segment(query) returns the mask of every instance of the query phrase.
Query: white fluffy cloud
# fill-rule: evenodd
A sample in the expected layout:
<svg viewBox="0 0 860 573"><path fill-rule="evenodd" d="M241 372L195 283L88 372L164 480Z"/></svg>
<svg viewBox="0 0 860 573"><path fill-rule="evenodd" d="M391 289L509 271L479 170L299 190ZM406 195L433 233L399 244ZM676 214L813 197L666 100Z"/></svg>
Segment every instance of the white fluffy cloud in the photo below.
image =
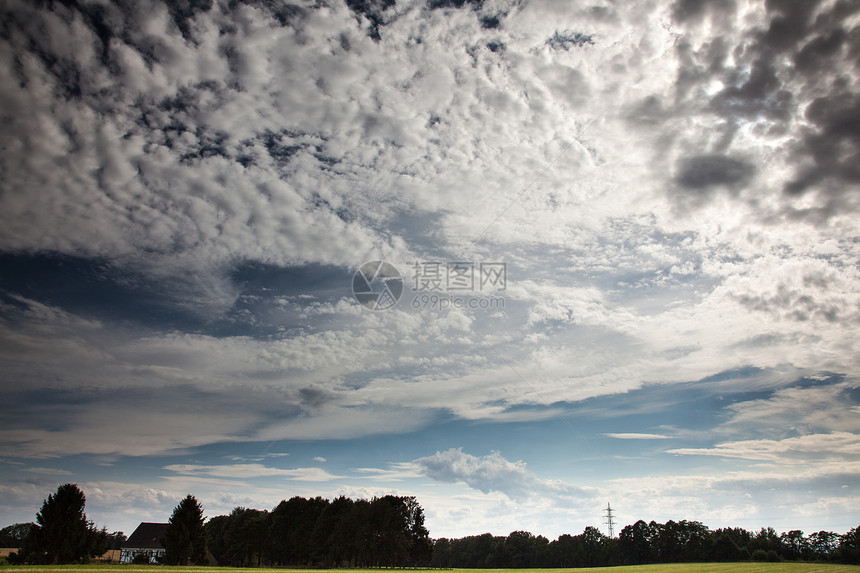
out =
<svg viewBox="0 0 860 573"><path fill-rule="evenodd" d="M593 496L593 491L561 482L541 479L527 469L526 464L521 461L511 462L496 452L480 457L465 453L459 447L412 461L422 474L441 482L462 482L475 489L484 493L497 492L503 493L514 501L521 502L530 498L537 497L559 501L563 499L568 502L574 498L584 499Z"/></svg>

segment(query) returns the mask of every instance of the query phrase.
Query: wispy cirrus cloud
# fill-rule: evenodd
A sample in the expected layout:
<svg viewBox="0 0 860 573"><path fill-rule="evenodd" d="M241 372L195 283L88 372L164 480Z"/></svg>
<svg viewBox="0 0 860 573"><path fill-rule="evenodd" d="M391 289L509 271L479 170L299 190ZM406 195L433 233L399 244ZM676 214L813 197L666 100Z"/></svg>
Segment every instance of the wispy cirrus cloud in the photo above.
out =
<svg viewBox="0 0 860 573"><path fill-rule="evenodd" d="M842 467L846 472L855 473L860 469L860 438L856 433L842 432L833 432L826 434L815 434L799 436L780 440L762 439L719 443L711 448L683 448L667 450L669 454L712 456L750 460L778 461L790 464L801 464L814 463L818 465L826 461L844 460L847 464Z"/></svg>
<svg viewBox="0 0 860 573"><path fill-rule="evenodd" d="M630 440L659 440L672 439L672 436L669 436L661 434L639 433L606 433L605 436L617 439Z"/></svg>
<svg viewBox="0 0 860 573"><path fill-rule="evenodd" d="M173 464L164 467L163 469L182 475L191 476L209 476L219 478L251 479L256 478L279 477L298 481L321 482L334 480L343 477L330 474L321 468L310 467L300 468L276 468L254 463L246 464L216 465Z"/></svg>

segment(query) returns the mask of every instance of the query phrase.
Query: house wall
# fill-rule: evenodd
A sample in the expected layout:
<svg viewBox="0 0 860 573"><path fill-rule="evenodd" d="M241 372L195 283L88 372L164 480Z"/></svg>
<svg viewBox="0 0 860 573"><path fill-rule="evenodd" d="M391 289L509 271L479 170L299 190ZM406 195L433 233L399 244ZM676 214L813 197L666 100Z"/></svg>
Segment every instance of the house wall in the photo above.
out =
<svg viewBox="0 0 860 573"><path fill-rule="evenodd" d="M158 563L159 558L163 557L165 550L161 549L128 548L126 548L121 550L120 563L131 563L137 555L142 554L149 556L150 563Z"/></svg>

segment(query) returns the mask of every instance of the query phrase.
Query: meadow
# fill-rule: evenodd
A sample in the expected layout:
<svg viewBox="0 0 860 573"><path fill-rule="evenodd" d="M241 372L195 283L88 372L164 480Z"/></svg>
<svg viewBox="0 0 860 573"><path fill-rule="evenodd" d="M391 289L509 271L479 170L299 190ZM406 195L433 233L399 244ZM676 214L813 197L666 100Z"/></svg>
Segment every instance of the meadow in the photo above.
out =
<svg viewBox="0 0 860 573"><path fill-rule="evenodd" d="M464 573L570 573L586 572L607 573L860 573L860 566L816 563L743 563L650 564L648 565L589 568L539 569L535 568L515 569L390 569L392 571L414 571ZM2 573L120 573L233 573L272 573L272 568L187 567L116 565L70 565L68 566L0 566ZM389 569L284 569L285 573L381 573Z"/></svg>

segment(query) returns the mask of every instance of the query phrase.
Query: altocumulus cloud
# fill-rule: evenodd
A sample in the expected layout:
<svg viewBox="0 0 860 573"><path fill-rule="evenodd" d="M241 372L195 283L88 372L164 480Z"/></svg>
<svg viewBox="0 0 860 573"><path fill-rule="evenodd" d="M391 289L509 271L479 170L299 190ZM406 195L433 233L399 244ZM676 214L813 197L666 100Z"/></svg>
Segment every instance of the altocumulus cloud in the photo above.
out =
<svg viewBox="0 0 860 573"><path fill-rule="evenodd" d="M794 463L822 458L821 475L833 473L840 462L853 474L860 345L859 55L856 2L690 0L585 4L537 0L328 2L176 1L44 3L10 0L0 7L0 149L0 385L5 399L0 437L4 491L22 521L59 476L92 484L103 508L141 485L136 508L154 513L193 486L225 512L231 503L271 507L281 493L273 483L349 487L351 466L394 468L357 472L361 491L377 493L368 479L462 485L519 518L528 500L534 527L544 526L548 508L534 500L593 500L587 486L603 484L632 458L642 479L628 505L661 520L667 508L711 510L731 501L717 490L729 483L736 499L772 474L788 484ZM506 261L510 278L503 309L489 312L415 310L405 300L387 313L367 313L349 296L349 278L358 264L386 258L404 271L418 260ZM464 453L500 450L522 421L544 429L559 412L576 409L607 424L588 437L612 458L582 487L541 478L542 472L573 476L577 460ZM499 441L418 440L426 449L370 447L384 459L352 461L333 444L380 444L411 432L444 433L437 421L493 423ZM856 489L844 492L808 471L791 489L791 506L857 507ZM119 466L160 468L160 475L105 483L74 455ZM259 443L283 442L291 467L263 466ZM726 473L702 494L701 470L675 468L712 461ZM489 514L476 508L468 523L483 531ZM248 495L225 492L238 483L256 485ZM756 486L761 507L775 500ZM451 506L447 521L464 518Z"/></svg>

